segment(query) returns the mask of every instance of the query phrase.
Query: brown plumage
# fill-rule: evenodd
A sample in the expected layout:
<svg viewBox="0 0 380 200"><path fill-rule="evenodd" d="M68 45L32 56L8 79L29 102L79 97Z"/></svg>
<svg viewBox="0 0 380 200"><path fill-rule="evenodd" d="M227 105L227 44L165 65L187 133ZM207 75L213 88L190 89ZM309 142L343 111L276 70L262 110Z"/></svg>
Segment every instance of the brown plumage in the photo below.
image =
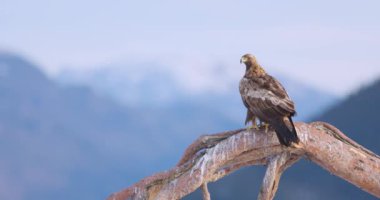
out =
<svg viewBox="0 0 380 200"><path fill-rule="evenodd" d="M241 79L239 87L243 102L247 109L247 113L246 124L256 116L260 121L268 124L273 127L281 144L289 146L293 143L298 143L299 139L297 135L296 130L292 121L292 117L296 114L295 107L293 101L291 100L283 86L273 77L267 74L263 68L258 63L255 57L251 54L247 54L242 57L240 61L246 65L246 71L244 77ZM252 123L256 123L253 120Z"/></svg>

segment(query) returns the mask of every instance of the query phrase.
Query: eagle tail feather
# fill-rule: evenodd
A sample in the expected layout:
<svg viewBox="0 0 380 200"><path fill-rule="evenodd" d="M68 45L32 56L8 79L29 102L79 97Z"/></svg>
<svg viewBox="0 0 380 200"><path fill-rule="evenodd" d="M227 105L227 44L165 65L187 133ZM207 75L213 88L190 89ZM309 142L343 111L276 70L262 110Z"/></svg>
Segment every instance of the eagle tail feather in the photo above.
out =
<svg viewBox="0 0 380 200"><path fill-rule="evenodd" d="M277 136L281 144L287 146L291 146L291 143L298 143L299 141L295 127L291 117L288 117L291 127L288 127L284 119L280 119L271 124L275 130Z"/></svg>

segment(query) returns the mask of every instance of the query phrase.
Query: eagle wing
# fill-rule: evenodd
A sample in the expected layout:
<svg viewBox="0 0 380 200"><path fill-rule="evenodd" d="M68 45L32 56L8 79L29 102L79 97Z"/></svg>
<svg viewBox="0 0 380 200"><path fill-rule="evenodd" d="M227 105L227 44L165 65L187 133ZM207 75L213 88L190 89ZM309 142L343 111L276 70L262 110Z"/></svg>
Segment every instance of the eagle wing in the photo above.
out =
<svg viewBox="0 0 380 200"><path fill-rule="evenodd" d="M258 77L254 79L250 79L244 78L246 80L242 80L240 86L240 91L242 95L243 101L247 108L253 112L257 116L261 119L265 121L269 121L276 118L287 116L293 116L295 113L295 109L293 101L290 99L283 86L274 78L271 76L267 75L262 77Z"/></svg>
<svg viewBox="0 0 380 200"><path fill-rule="evenodd" d="M249 124L248 123L254 116L254 115L251 110L249 105L246 100L243 96L244 92L245 92L246 84L246 80L243 78L240 82L239 86L239 90L242 98L243 103L247 109L246 120L245 119L245 124Z"/></svg>
<svg viewBox="0 0 380 200"><path fill-rule="evenodd" d="M247 101L247 98L244 97L247 95L244 95L248 92L249 88L249 80L246 78L242 78L239 84L239 89L242 99L243 103L248 110L250 107L250 106Z"/></svg>

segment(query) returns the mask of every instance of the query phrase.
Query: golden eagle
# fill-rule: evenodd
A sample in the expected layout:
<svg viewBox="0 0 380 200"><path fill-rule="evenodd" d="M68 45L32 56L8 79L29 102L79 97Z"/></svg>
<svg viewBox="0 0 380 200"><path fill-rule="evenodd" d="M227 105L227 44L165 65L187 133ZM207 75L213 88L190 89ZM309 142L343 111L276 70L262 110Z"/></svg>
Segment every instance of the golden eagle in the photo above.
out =
<svg viewBox="0 0 380 200"><path fill-rule="evenodd" d="M245 64L246 68L244 77L241 79L239 87L240 93L244 104L247 109L247 114L245 124L252 120L252 126L257 129L256 118L262 123L264 124L266 133L269 125L273 127L279 140L282 145L289 146L293 143L298 144L299 140L293 123L292 118L296 113L294 104L281 84L273 77L267 74L263 68L258 63L255 57L249 53L241 57L240 62Z"/></svg>

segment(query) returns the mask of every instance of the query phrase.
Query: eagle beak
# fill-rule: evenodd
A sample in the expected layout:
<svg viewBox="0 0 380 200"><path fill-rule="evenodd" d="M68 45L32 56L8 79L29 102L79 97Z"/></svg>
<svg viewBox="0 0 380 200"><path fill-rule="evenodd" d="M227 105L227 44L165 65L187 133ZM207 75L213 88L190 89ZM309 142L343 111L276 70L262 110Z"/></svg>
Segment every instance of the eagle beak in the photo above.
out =
<svg viewBox="0 0 380 200"><path fill-rule="evenodd" d="M240 59L240 64L242 64L243 60L243 58Z"/></svg>

